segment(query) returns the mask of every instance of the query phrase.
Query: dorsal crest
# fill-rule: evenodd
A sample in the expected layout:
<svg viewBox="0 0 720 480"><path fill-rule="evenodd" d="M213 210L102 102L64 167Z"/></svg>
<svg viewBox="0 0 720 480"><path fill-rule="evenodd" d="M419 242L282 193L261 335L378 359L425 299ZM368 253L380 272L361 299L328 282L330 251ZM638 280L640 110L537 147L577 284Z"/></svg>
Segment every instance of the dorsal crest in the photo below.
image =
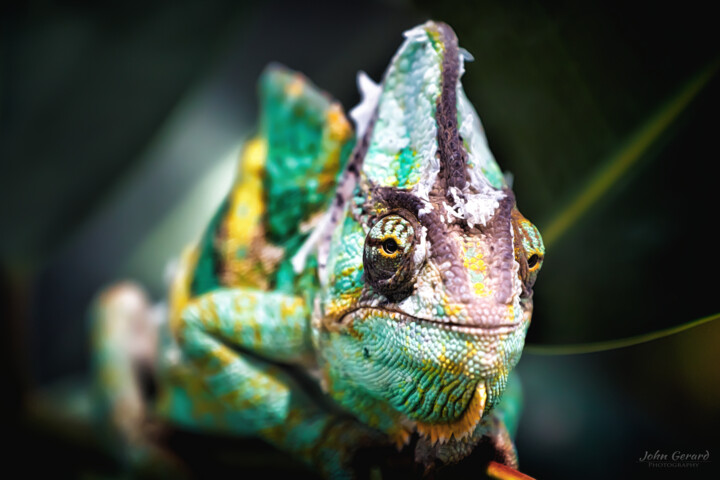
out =
<svg viewBox="0 0 720 480"><path fill-rule="evenodd" d="M362 163L363 180L371 187L393 187L408 191L427 203L429 208L438 208L450 219L464 219L469 226L487 223L503 197L503 190L506 186L501 171L489 150L479 118L463 91L460 79L464 71L464 61L467 55L459 48L455 34L450 27L442 23L429 22L405 32L405 40L388 67L378 94L364 96L377 102L374 115L365 134L367 147ZM367 110L366 100L363 110Z"/></svg>

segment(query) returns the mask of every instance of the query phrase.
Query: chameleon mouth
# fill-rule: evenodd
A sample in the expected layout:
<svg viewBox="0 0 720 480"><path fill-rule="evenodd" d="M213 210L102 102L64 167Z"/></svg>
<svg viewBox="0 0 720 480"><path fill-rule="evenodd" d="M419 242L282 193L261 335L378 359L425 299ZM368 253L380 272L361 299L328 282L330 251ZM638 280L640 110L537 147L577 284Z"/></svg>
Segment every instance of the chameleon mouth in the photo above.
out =
<svg viewBox="0 0 720 480"><path fill-rule="evenodd" d="M358 307L349 311L342 315L339 321L340 324L347 324L355 320L364 320L371 316L381 316L390 318L397 321L406 322L412 322L434 328L475 336L497 335L510 333L516 330L522 323L522 321L512 323L498 324L461 324L452 322L416 317L400 311L375 307Z"/></svg>

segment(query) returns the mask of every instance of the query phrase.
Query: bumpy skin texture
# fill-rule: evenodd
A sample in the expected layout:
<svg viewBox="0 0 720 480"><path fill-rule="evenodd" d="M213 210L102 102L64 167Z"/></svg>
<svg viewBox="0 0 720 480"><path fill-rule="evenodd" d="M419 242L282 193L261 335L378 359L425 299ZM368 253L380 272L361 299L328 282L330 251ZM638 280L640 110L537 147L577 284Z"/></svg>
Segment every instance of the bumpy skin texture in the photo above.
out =
<svg viewBox="0 0 720 480"><path fill-rule="evenodd" d="M514 198L487 146L480 122L462 89L463 55L449 26L431 21L407 32L379 87L366 82L363 103L355 112L358 141L341 108L301 76L278 67L269 68L261 80L262 117L258 134L244 148L235 185L198 244L185 251L170 291L168 323L161 328L157 361L160 389L157 410L162 417L185 426L259 437L333 477L352 477L352 459L360 448L394 444L401 448L415 436L413 459L428 468L460 461L482 441L494 447L498 461L518 465L511 439L519 407L519 387L513 378L502 402L510 372L520 357L532 310L532 287L545 254L539 231L518 212ZM101 326L118 321L109 300L95 320ZM98 379L112 377L110 366L102 363ZM100 333L97 359L110 343ZM112 411L116 394L105 402Z"/></svg>

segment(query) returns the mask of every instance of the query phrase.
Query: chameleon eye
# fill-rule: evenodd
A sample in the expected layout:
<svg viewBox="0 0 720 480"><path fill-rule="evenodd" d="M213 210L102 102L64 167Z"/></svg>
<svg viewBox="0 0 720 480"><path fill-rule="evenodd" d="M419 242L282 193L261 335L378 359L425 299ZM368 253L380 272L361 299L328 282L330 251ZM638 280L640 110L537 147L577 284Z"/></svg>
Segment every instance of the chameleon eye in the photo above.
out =
<svg viewBox="0 0 720 480"><path fill-rule="evenodd" d="M540 265L541 261L539 255L535 253L532 253L527 260L529 270L532 272L534 271L539 270Z"/></svg>
<svg viewBox="0 0 720 480"><path fill-rule="evenodd" d="M414 282L415 272L424 259L424 252L417 252L420 247L418 237L421 228L412 214L403 211L391 213L379 219L371 229L365 240L363 262L367 280L373 288L392 300L396 300L410 293Z"/></svg>
<svg viewBox="0 0 720 480"><path fill-rule="evenodd" d="M397 252L398 250L398 246L396 241L392 238L388 238L383 242L382 247L383 250L386 254L391 255Z"/></svg>
<svg viewBox="0 0 720 480"><path fill-rule="evenodd" d="M545 251L541 236L536 227L523 217L518 226L518 233L521 239L516 256L520 257L524 257L526 267L521 267L521 275L527 289L531 289L535 282L538 273L542 266ZM521 258L518 258L519 263Z"/></svg>

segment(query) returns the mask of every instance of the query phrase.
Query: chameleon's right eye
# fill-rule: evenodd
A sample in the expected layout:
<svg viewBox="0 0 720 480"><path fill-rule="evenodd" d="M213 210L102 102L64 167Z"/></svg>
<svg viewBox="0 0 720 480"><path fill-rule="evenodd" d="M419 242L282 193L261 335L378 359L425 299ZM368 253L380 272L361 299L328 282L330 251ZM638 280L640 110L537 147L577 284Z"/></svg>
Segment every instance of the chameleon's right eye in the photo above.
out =
<svg viewBox="0 0 720 480"><path fill-rule="evenodd" d="M390 299L395 300L408 294L412 291L416 270L424 260L424 252L418 252L420 230L419 225L410 212L401 211L391 213L379 219L372 227L365 240L363 259L365 273L367 280L373 288Z"/></svg>
<svg viewBox="0 0 720 480"><path fill-rule="evenodd" d="M522 279L528 290L532 288L535 282L538 273L542 266L545 254L545 250L541 235L536 227L529 221L523 217L519 222L517 233L520 239L517 255L524 257L524 265L521 267ZM518 259L519 263L522 260Z"/></svg>

